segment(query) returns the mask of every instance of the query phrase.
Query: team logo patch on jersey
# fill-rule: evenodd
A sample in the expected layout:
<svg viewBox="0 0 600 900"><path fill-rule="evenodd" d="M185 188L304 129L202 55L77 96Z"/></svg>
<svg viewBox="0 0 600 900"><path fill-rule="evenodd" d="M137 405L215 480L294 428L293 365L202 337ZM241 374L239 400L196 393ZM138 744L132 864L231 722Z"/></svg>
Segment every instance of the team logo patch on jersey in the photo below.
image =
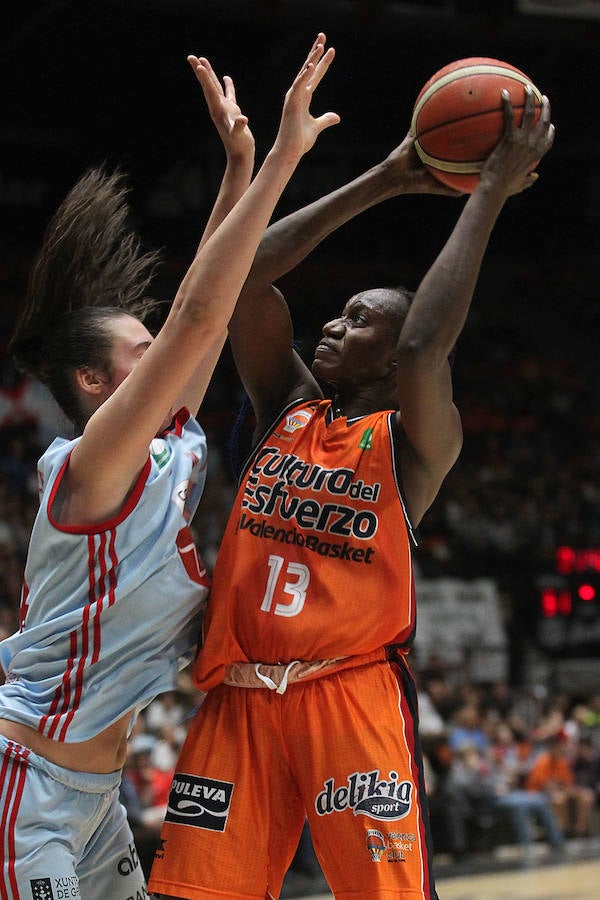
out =
<svg viewBox="0 0 600 900"><path fill-rule="evenodd" d="M171 451L167 443L163 440L159 438L156 438L151 441L150 448L150 454L159 468L159 470L165 467L168 463L171 456Z"/></svg>
<svg viewBox="0 0 600 900"><path fill-rule="evenodd" d="M315 798L315 808L318 815L323 816L352 809L355 815L362 814L381 821L389 821L401 819L408 814L412 806L413 783L409 781L399 781L399 774L394 771L389 772L389 780L382 779L378 769L367 772L355 772L348 776L345 785L336 786L333 777L324 782L324 789Z"/></svg>
<svg viewBox="0 0 600 900"><path fill-rule="evenodd" d="M67 898L80 898L79 876L73 874L54 877L50 878L45 878L31 879L30 884L32 900L67 900ZM1 897L5 897L4 892Z"/></svg>
<svg viewBox="0 0 600 900"><path fill-rule="evenodd" d="M194 775L177 772L173 778L165 821L177 824L183 824L221 832L225 830L230 807L234 784Z"/></svg>
<svg viewBox="0 0 600 900"><path fill-rule="evenodd" d="M294 413L286 415L286 422L282 430L288 433L293 433L299 429L305 427L312 417L312 411L305 409L295 411Z"/></svg>
<svg viewBox="0 0 600 900"><path fill-rule="evenodd" d="M384 858L387 863L405 863L407 858L406 853L413 853L413 846L416 841L416 835L412 833L403 833L395 831L384 833L376 829L367 829L366 834L366 847L373 862L379 863Z"/></svg>
<svg viewBox="0 0 600 900"><path fill-rule="evenodd" d="M51 879L49 878L30 879L31 892L33 900L55 900L55 896L52 888Z"/></svg>
<svg viewBox="0 0 600 900"><path fill-rule="evenodd" d="M387 844L383 835L381 832L375 829L368 829L366 835L366 845L373 862L380 862L382 855L387 851Z"/></svg>

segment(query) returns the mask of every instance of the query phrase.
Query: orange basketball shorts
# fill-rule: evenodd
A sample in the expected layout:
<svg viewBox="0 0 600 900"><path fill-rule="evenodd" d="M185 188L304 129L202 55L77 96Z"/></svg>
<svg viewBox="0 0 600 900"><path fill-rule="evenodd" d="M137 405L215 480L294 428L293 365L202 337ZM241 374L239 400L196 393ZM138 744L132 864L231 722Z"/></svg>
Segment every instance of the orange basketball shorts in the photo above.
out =
<svg viewBox="0 0 600 900"><path fill-rule="evenodd" d="M401 656L393 661L373 662L288 686L284 694L265 689L221 685L209 692L194 721L179 759L170 794L169 805L149 883L150 891L180 898L212 898L216 900L261 900L278 897L286 871L292 860L307 815L315 850L331 889L338 900L406 898L410 900L436 900L431 868L431 845L421 757L417 739L416 696L413 680Z"/></svg>

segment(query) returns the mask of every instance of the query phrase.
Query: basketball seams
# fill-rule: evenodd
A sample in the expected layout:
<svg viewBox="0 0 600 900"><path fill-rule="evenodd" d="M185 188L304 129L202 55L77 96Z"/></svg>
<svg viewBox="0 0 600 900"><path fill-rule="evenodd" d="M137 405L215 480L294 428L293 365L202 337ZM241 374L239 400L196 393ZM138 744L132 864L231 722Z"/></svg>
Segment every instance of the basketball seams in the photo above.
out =
<svg viewBox="0 0 600 900"><path fill-rule="evenodd" d="M501 114L504 121L503 109L499 108L482 109L467 115L456 116L438 123L421 131L417 140L418 141L426 135L430 135L439 129L445 128L461 122L473 121L484 116ZM512 105L513 111L518 112L524 109L524 104ZM536 109L540 108L538 105Z"/></svg>
<svg viewBox="0 0 600 900"><path fill-rule="evenodd" d="M438 79L421 93L416 102L413 113L411 124L411 131L413 135L417 135L417 122L420 111L427 101L442 88L456 81L470 76L486 74L502 76L526 86L529 85L532 89L538 102L542 104L542 96L539 91L524 74L515 69L490 64L463 67L455 70ZM451 123L454 119L447 122L440 122L437 127ZM489 112L496 110L484 110L483 112Z"/></svg>
<svg viewBox="0 0 600 900"><path fill-rule="evenodd" d="M415 139L415 148L422 162L426 165L430 165L441 171L458 174L478 174L481 170L487 157L479 159L463 160L448 160L431 154L422 146L421 139L434 134L438 129L450 126L455 122L463 122L467 119L474 120L483 116L500 113L498 109L480 111L471 116L451 119L422 132L419 138ZM513 110L520 113L525 107L521 106L513 106Z"/></svg>
<svg viewBox="0 0 600 900"><path fill-rule="evenodd" d="M465 162L455 162L443 160L436 157L431 156L424 151L418 142L414 142L423 164L431 166L441 171L454 174L479 174L484 164L485 160L473 160Z"/></svg>

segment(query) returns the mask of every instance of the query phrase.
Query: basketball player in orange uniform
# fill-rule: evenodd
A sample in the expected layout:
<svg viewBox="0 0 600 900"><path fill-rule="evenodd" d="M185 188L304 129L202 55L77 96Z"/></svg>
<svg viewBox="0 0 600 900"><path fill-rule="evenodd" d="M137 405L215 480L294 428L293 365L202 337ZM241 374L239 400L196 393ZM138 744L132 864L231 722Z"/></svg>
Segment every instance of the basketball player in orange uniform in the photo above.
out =
<svg viewBox="0 0 600 900"><path fill-rule="evenodd" d="M335 898L435 898L427 808L419 742L415 688L405 660L416 625L411 557L412 534L459 454L462 438L459 415L453 403L448 358L464 324L488 238L506 199L534 183L533 165L550 149L554 133L547 99L535 125L532 93L528 93L522 126L516 128L509 99L504 97L506 133L484 167L479 185L467 201L447 242L414 295L403 289L380 288L353 295L338 318L325 324L310 372L294 351L288 308L272 281L291 269L334 229L373 204L407 192L449 193L420 166L410 136L383 162L342 188L268 228L230 325L231 348L257 417L254 448L245 465L216 566L202 647L194 668L195 684L208 695L196 716L179 760L149 887L163 896L182 898L277 898L307 815L316 852Z"/></svg>

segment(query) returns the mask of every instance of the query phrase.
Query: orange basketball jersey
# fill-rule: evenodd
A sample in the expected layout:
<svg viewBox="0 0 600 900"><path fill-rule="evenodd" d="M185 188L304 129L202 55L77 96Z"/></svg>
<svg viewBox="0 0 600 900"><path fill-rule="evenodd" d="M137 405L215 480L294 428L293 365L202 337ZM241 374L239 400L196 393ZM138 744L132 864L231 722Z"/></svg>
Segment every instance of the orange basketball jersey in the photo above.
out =
<svg viewBox="0 0 600 900"><path fill-rule="evenodd" d="M398 459L398 429L394 411L379 412L355 419L334 418L330 400L318 400L291 404L252 453L243 474L215 567L211 594L204 622L205 640L194 667L194 682L203 691L223 681L226 665L235 662L287 663L293 660L318 660L362 656L390 644L409 646L414 631L415 617L410 530L401 493Z"/></svg>

